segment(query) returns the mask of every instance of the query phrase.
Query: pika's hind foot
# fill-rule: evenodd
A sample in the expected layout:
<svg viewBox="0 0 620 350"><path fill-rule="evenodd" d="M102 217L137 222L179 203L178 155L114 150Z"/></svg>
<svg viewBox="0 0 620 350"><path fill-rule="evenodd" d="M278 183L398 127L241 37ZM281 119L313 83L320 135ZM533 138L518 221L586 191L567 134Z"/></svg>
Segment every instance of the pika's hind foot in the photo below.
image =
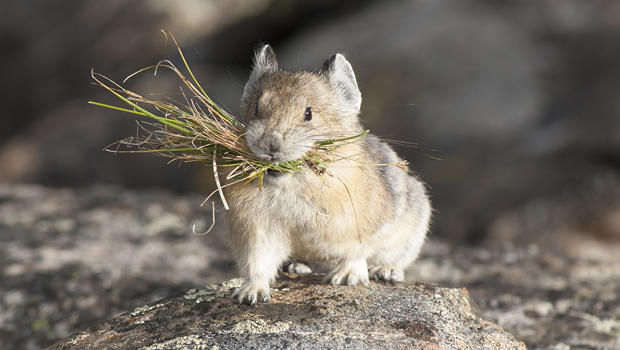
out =
<svg viewBox="0 0 620 350"><path fill-rule="evenodd" d="M334 285L355 285L359 284L366 285L369 283L369 279L366 260L364 259L345 261L337 265L335 269L330 272L324 279Z"/></svg>
<svg viewBox="0 0 620 350"><path fill-rule="evenodd" d="M371 266L369 269L369 277L376 281L396 282L400 282L404 281L404 271L401 269L397 269L387 266Z"/></svg>
<svg viewBox="0 0 620 350"><path fill-rule="evenodd" d="M300 275L304 275L312 273L312 269L307 265L299 262L293 262L286 266L284 270L289 273L299 274Z"/></svg>
<svg viewBox="0 0 620 350"><path fill-rule="evenodd" d="M268 282L250 281L252 282L246 282L239 288L233 293L233 297L241 304L242 303L250 305L254 305L258 301L265 302L269 301L271 297L271 293L270 288Z"/></svg>

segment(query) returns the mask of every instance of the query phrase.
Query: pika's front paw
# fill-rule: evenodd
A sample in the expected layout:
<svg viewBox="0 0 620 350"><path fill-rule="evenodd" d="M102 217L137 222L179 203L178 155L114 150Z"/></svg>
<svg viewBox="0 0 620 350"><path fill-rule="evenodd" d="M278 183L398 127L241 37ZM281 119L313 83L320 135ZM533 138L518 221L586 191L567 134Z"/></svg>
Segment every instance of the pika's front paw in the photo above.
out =
<svg viewBox="0 0 620 350"><path fill-rule="evenodd" d="M365 259L361 259L359 260L347 261L340 264L326 276L325 280L329 281L333 285L355 285L359 284L366 285L369 283L369 277Z"/></svg>
<svg viewBox="0 0 620 350"><path fill-rule="evenodd" d="M369 269L369 274L372 279L376 281L380 280L390 282L402 282L404 279L404 270L392 268L388 266L371 266Z"/></svg>
<svg viewBox="0 0 620 350"><path fill-rule="evenodd" d="M312 269L308 266L305 264L298 262L294 262L286 266L285 270L286 272L291 273L303 275L312 273Z"/></svg>
<svg viewBox="0 0 620 350"><path fill-rule="evenodd" d="M233 293L233 297L240 303L244 303L250 305L254 305L257 301L266 302L270 300L271 296L271 292L268 283L264 282L250 281L252 282L246 282L239 288Z"/></svg>

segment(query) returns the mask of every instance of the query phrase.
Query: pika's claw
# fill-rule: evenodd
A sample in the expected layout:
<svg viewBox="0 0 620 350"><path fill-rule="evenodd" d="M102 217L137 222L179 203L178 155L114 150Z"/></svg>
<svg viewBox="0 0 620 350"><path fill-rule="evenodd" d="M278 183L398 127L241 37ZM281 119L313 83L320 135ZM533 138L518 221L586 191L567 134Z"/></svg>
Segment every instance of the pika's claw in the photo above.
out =
<svg viewBox="0 0 620 350"><path fill-rule="evenodd" d="M369 269L369 277L376 281L397 282L402 282L404 279L404 274L403 270L394 268L387 266L371 266Z"/></svg>
<svg viewBox="0 0 620 350"><path fill-rule="evenodd" d="M271 292L268 283L259 282L253 281L255 282L247 282L239 288L233 293L233 297L241 304L242 303L250 305L253 305L257 303L257 301L266 302L270 300L271 296Z"/></svg>
<svg viewBox="0 0 620 350"><path fill-rule="evenodd" d="M369 277L365 259L361 259L359 260L347 261L338 265L338 266L325 277L325 280L330 282L333 285L355 285L359 284L366 285L369 283Z"/></svg>

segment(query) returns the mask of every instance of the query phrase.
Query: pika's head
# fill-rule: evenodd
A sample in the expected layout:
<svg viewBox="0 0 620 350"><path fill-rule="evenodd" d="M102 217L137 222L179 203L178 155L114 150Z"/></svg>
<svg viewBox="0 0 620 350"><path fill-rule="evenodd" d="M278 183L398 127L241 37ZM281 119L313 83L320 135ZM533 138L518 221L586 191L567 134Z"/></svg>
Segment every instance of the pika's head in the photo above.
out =
<svg viewBox="0 0 620 350"><path fill-rule="evenodd" d="M317 141L350 136L360 130L358 117L361 103L361 96L351 65L342 54L337 54L328 59L319 72L291 72L280 70L273 50L269 45L265 45L256 52L254 67L249 79L245 86L241 102L242 115L247 127L246 140L252 152L260 159L275 163L298 159L308 152Z"/></svg>

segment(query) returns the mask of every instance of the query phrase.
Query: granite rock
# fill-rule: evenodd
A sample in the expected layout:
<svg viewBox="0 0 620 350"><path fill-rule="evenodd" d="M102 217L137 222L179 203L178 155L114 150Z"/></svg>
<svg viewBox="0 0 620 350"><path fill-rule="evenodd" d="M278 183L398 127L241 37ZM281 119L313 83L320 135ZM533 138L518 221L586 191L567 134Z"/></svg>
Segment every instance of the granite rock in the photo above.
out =
<svg viewBox="0 0 620 350"><path fill-rule="evenodd" d="M250 307L236 303L230 294L241 283L240 279L229 280L219 285L210 285L200 289L192 289L182 296L161 300L134 310L86 331L58 341L47 349L125 349L129 348L154 349L229 349L249 348L272 349L376 349L380 348L405 349L525 349L525 345L497 326L477 316L467 291L463 288L441 288L434 285L407 283L392 285L372 283L367 287L333 286L324 284L320 275L302 277L286 274L274 285L272 301Z"/></svg>

